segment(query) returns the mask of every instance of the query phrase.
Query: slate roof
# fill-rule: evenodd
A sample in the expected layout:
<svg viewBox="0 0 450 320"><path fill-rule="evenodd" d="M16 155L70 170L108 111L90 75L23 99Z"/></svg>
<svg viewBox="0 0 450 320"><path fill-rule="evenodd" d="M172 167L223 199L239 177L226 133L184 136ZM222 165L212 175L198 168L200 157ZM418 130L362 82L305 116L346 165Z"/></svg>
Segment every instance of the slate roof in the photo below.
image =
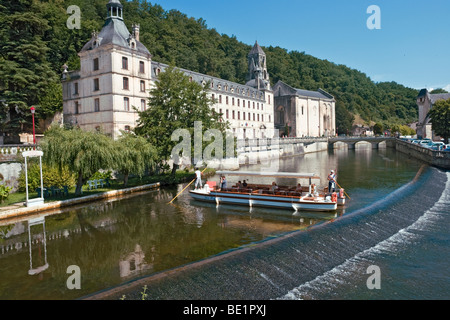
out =
<svg viewBox="0 0 450 320"><path fill-rule="evenodd" d="M99 42L98 46L113 44L121 47L130 48L129 41L131 35L123 20L121 18L113 17L108 17L105 22L105 23L97 37L92 37L90 41L85 44L81 51L85 51L95 49L97 46L94 45L95 41ZM140 42L136 40L136 50L146 54L150 54L147 48ZM122 6L119 0L110 0L108 4L114 4Z"/></svg>
<svg viewBox="0 0 450 320"><path fill-rule="evenodd" d="M334 97L325 91L321 89L318 89L318 91L313 91L301 89L294 88L279 80L273 89L276 96L281 94L281 96L286 95L295 95L305 97L315 98L319 99L334 100ZM278 89L282 87L282 91Z"/></svg>
<svg viewBox="0 0 450 320"><path fill-rule="evenodd" d="M213 76L203 74L189 70L177 67L176 69L183 71L186 76L192 77L192 80L198 83L202 84L211 81L214 87L210 88L211 91L225 94L230 95L234 95L243 99L251 99L256 100L265 101L265 95L263 91L259 91L253 87L218 78ZM152 61L151 65L152 79L157 79L158 77L156 70L159 68L161 72L164 72L168 65L160 62ZM225 86L228 86L228 91L225 91ZM248 91L251 94L248 97ZM245 91L245 95L243 94Z"/></svg>
<svg viewBox="0 0 450 320"><path fill-rule="evenodd" d="M426 97L430 100L431 104L434 104L436 101L441 100L445 100L450 99L450 93L446 93L434 94L429 93L427 89L422 89L419 93L417 98Z"/></svg>
<svg viewBox="0 0 450 320"><path fill-rule="evenodd" d="M263 54L265 55L264 51L262 49L259 45L257 41L256 40L255 44L252 49L249 53L249 55L258 54Z"/></svg>

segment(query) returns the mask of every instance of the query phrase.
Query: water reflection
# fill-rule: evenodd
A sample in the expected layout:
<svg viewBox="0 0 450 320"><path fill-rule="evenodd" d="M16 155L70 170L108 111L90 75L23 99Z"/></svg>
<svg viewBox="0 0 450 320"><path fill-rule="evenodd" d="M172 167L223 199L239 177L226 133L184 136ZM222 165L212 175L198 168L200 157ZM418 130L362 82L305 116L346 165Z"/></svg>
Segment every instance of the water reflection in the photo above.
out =
<svg viewBox="0 0 450 320"><path fill-rule="evenodd" d="M28 271L28 275L34 275L39 274L47 269L48 269L49 265L47 261L47 249L46 242L45 221L45 217L39 217L28 220L28 230L29 242L28 244L29 248L30 268ZM33 256L32 251L33 245L37 245L38 255L36 260L39 262L38 266L33 267ZM31 228L34 226L38 227L42 225L42 232L37 233L32 236L32 232ZM42 248L43 252L44 256L42 258Z"/></svg>

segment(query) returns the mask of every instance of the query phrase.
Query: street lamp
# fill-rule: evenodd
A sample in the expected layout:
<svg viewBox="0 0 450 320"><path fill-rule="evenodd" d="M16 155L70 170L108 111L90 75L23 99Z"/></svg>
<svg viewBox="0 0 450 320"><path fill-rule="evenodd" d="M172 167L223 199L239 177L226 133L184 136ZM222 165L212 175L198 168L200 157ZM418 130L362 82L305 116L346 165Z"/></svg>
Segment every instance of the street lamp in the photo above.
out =
<svg viewBox="0 0 450 320"><path fill-rule="evenodd" d="M35 132L35 122L34 118L35 108L33 105L30 109L32 114L33 130L33 139L34 149L36 149L36 145Z"/></svg>

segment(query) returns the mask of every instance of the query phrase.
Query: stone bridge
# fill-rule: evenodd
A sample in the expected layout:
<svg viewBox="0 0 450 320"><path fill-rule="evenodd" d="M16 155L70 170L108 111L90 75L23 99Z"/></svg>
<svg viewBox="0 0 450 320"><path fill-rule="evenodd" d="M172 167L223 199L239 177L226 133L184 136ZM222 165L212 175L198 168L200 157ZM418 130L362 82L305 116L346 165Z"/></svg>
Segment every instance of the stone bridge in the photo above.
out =
<svg viewBox="0 0 450 320"><path fill-rule="evenodd" d="M329 148L333 148L334 144L337 142L342 142L347 144L348 145L348 149L355 149L356 144L359 142L367 142L371 143L373 149L378 149L380 143L385 142L389 146L395 146L395 141L397 140L393 137L333 137L328 139L328 144Z"/></svg>

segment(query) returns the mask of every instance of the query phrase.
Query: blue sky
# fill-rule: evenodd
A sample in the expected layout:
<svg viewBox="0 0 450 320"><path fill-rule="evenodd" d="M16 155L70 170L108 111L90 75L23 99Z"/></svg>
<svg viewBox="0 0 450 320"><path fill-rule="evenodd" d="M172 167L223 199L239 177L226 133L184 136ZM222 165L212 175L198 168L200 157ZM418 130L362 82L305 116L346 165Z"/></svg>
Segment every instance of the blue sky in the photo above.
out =
<svg viewBox="0 0 450 320"><path fill-rule="evenodd" d="M440 88L445 87L450 91L450 0L431 0L427 1L411 0L291 0L270 1L266 0L229 0L225 1L211 0L156 0L165 10L176 9L191 17L204 19L209 28L215 28L220 34L235 35L239 41L253 45L256 39L261 46L277 46L306 53L339 64L343 64L366 73L374 81L393 81L412 88ZM370 30L367 26L367 20L373 15L366 10L371 4L380 7L381 29Z"/></svg>

